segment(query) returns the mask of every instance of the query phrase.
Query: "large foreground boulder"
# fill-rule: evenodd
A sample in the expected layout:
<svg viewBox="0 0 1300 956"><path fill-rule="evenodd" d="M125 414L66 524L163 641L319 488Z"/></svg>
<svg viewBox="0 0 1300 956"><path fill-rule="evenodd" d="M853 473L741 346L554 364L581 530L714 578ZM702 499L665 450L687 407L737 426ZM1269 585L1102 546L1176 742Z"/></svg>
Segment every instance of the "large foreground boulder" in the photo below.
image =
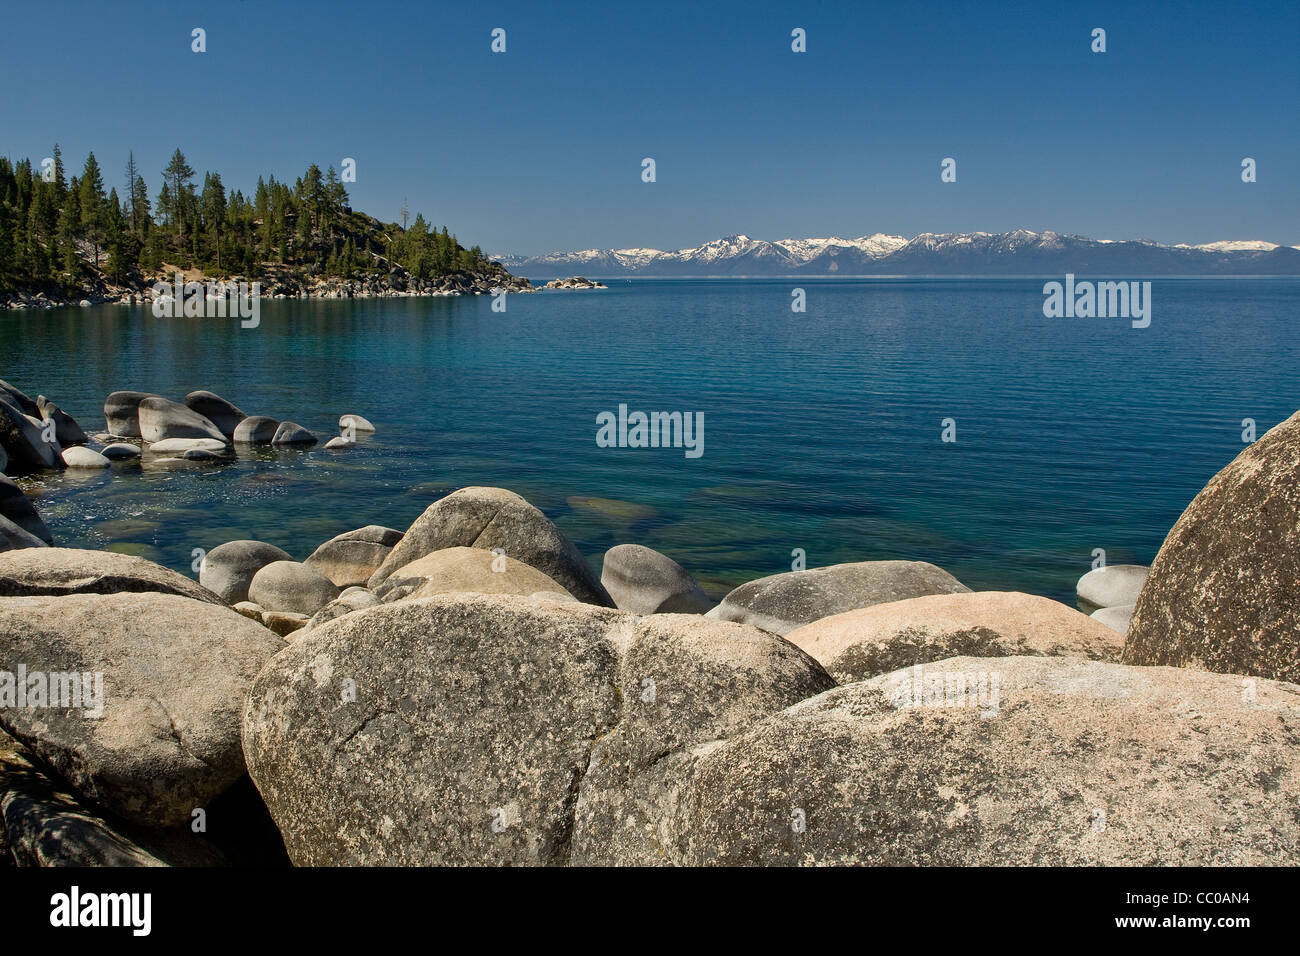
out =
<svg viewBox="0 0 1300 956"><path fill-rule="evenodd" d="M731 591L709 615L720 619L752 624L782 636L807 623L836 614L873 605L933 594L966 593L969 589L947 572L932 564L919 561L884 560L842 564L774 575L751 581Z"/></svg>
<svg viewBox="0 0 1300 956"><path fill-rule="evenodd" d="M212 422L228 440L233 438L237 426L247 417L243 411L227 400L209 391L196 391L188 394L184 401L185 406Z"/></svg>
<svg viewBox="0 0 1300 956"><path fill-rule="evenodd" d="M138 411L140 435L146 442L156 442L176 438L208 438L224 442L226 438L222 431L210 420L182 404L159 397L146 397L139 402Z"/></svg>
<svg viewBox="0 0 1300 956"><path fill-rule="evenodd" d="M1143 665L1163 664L1300 682L1300 416L1298 412L1247 447L1197 495L1167 535L1137 600L1127 634L1124 662Z"/></svg>
<svg viewBox="0 0 1300 956"><path fill-rule="evenodd" d="M177 595L201 602L220 605L222 599L189 578L141 558L118 553L62 548L42 548L0 553L0 597L57 596L80 594L158 593Z"/></svg>
<svg viewBox="0 0 1300 956"><path fill-rule="evenodd" d="M801 865L1112 866L1295 865L1300 828L1295 809L1300 802L1300 686L1171 668L1142 668L1064 658L973 658L963 656L841 687L773 715L701 754L680 799L672 861L689 865Z"/></svg>
<svg viewBox="0 0 1300 956"><path fill-rule="evenodd" d="M0 475L0 517L4 517L27 532L39 538L48 544L53 542L53 537L35 507L18 486L7 477Z"/></svg>
<svg viewBox="0 0 1300 956"><path fill-rule="evenodd" d="M405 565L432 552L460 546L491 550L501 547L506 555L546 574L582 602L608 607L614 606L612 600L575 546L543 513L516 494L505 489L485 487L468 487L436 501L412 524L401 541L370 580L368 585L372 591Z"/></svg>
<svg viewBox="0 0 1300 956"><path fill-rule="evenodd" d="M221 545L205 554L200 565L199 574L199 583L218 596L225 602L232 605L248 600L249 587L256 573L268 564L279 561L293 561L291 555L276 546L253 540L236 540Z"/></svg>
<svg viewBox="0 0 1300 956"><path fill-rule="evenodd" d="M85 797L130 820L150 826L173 826L189 822L193 809L202 808L244 773L239 732L241 706L255 675L284 644L279 638L228 608L161 592L6 598L0 602L0 671L26 670L29 684L49 683L43 707L28 688L26 704L8 701L0 710L0 725L46 762ZM56 693L62 706L51 706Z"/></svg>
<svg viewBox="0 0 1300 956"><path fill-rule="evenodd" d="M149 393L126 390L112 392L105 400L104 409L107 432L113 436L127 438L142 438L139 420L139 406L145 399L162 397Z"/></svg>
<svg viewBox="0 0 1300 956"><path fill-rule="evenodd" d="M279 560L266 565L255 573L248 586L248 600L259 605L268 612L290 612L310 617L339 596L340 589L322 574L304 564L290 560Z"/></svg>
<svg viewBox="0 0 1300 956"><path fill-rule="evenodd" d="M365 585L403 536L401 532L380 526L371 525L341 534L321 545L303 562L327 577L339 588Z"/></svg>
<svg viewBox="0 0 1300 956"><path fill-rule="evenodd" d="M602 567L601 582L619 608L641 614L666 613L706 613L715 606L691 575L680 565L667 556L647 547L633 544L622 544L609 549L605 554Z"/></svg>
<svg viewBox="0 0 1300 956"><path fill-rule="evenodd" d="M1016 592L975 592L926 596L882 604L821 619L789 632L785 638L815 658L839 683L849 683L899 669L950 657L1065 656L1118 662L1124 640L1110 628L1068 606L1048 598Z"/></svg>
<svg viewBox="0 0 1300 956"><path fill-rule="evenodd" d="M585 799L581 860L658 858L651 837L625 833L624 820L654 815L658 790L641 773L680 748L715 738L833 683L815 663L791 646L757 630L681 616L646 619L586 604L539 601L522 597L459 593L368 608L315 627L268 665L255 682L244 717L244 746L251 774L281 830L291 857L298 865L564 864L575 860L575 813ZM583 796L589 768L603 780L604 799Z"/></svg>

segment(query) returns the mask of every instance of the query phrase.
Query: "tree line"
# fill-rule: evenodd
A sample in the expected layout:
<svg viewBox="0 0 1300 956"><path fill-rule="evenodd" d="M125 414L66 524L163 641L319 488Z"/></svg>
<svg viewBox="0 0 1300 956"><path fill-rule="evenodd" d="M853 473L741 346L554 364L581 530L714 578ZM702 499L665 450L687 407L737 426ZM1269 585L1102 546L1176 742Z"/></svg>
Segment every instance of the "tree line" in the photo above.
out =
<svg viewBox="0 0 1300 956"><path fill-rule="evenodd" d="M350 209L348 192L332 165L324 173L313 163L292 185L260 176L252 195L227 190L219 172L205 172L200 188L194 171L178 147L163 171L153 199L132 152L128 159L120 185L105 192L104 175L92 151L78 176L67 177L60 148L55 145L52 157L36 167L29 158L15 163L0 156L0 291L25 288L77 290L101 277L116 285L133 285L166 266L202 269L205 274L263 278L271 267L290 267L310 276L348 277L387 269L387 262L401 265L419 279L470 271L497 271L477 246L465 250L445 227L433 229L420 214L410 226L382 222Z"/></svg>

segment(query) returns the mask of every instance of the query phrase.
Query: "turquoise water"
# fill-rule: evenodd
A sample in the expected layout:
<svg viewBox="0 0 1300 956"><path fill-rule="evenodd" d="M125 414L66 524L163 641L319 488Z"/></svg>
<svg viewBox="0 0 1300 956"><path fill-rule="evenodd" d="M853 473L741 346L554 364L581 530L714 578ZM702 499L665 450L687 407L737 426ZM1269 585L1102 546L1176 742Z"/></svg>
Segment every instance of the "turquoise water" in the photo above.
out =
<svg viewBox="0 0 1300 956"><path fill-rule="evenodd" d="M1072 601L1074 583L1103 547L1110 562L1149 563L1174 520L1206 480L1242 450L1242 418L1255 418L1259 434L1300 408L1300 279L1155 279L1151 326L1138 331L1124 319L1045 319L1041 278L826 280L611 280L609 290L509 296L507 313L493 313L488 297L263 303L261 327L241 330L237 321L155 319L144 309L113 306L0 315L0 376L33 395L45 393L92 431L103 429L102 402L115 389L154 391L179 399L193 389L210 388L251 413L296 421L328 438L340 414L359 412L379 431L354 452L259 452L229 465L169 471L118 465L109 473L24 482L61 545L129 550L191 574L192 551L236 538L261 538L303 558L329 536L372 522L404 529L431 501L456 487L477 484L511 487L548 513L594 563L614 543L640 542L674 556L717 595L740 581L790 568L792 549L805 549L809 566L877 558L925 559L944 567L973 588L1020 589ZM595 416L622 403L634 410L704 413L704 454L688 459L681 449L598 448ZM807 289L807 312L791 313L791 287ZM956 443L940 442L943 418L956 419ZM581 499L595 497L636 505L600 506Z"/></svg>

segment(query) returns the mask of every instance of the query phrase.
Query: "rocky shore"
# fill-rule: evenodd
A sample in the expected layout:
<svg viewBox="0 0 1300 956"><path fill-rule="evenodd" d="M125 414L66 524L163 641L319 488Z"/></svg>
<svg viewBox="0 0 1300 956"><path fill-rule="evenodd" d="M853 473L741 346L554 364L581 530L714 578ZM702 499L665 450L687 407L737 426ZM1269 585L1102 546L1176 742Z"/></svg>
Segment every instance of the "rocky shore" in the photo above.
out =
<svg viewBox="0 0 1300 956"><path fill-rule="evenodd" d="M405 530L370 525L290 552L255 540L230 541L205 554L196 581L135 556L52 547L35 510L9 482L0 491L0 703L0 861L28 865L500 865L1294 865L1300 861L1300 596L1300 412L1249 446L1188 505L1151 567L1098 568L1079 579L1080 606L1118 612L1099 618L1042 596L971 589L942 569L919 560L867 561L782 573L742 584L716 604L676 560L636 543L619 544L594 565L539 509L506 488L466 487L435 501ZM252 419L211 393L191 393L183 403L117 392L106 405L106 434L146 443L236 440ZM102 714L16 698L23 674L102 674ZM2 386L0 430L25 396Z"/></svg>
<svg viewBox="0 0 1300 956"><path fill-rule="evenodd" d="M424 279L413 276L402 267L384 265L388 272L362 275L353 278L315 277L291 270L273 269L258 279L237 275L213 282L243 283L260 282L261 296L267 299L335 299L477 295L505 293L520 294L541 291L527 279L505 273L459 273ZM72 306L87 307L100 304L147 305L153 302L155 282L173 283L176 271L163 271L146 277L141 283L124 286L99 283L70 296L49 292L16 291L0 292L0 309L43 309ZM605 289L605 284L579 277L549 281L542 288L555 291ZM186 281L206 282L208 278L198 271L183 272Z"/></svg>
<svg viewBox="0 0 1300 956"><path fill-rule="evenodd" d="M226 277L224 281L234 283L259 281L263 298L339 299L344 298L415 297L537 292L527 279L504 273L458 273L431 278L417 278L400 266L380 260L381 271L349 278L312 276L301 271L272 266L259 278L237 275ZM152 303L155 283L172 283L178 270L166 268L158 273L147 275L138 284L115 285L100 281L69 297L51 292L12 291L0 293L0 308L11 309L48 308L105 304L140 305ZM186 281L206 281L208 277L194 269L183 273Z"/></svg>

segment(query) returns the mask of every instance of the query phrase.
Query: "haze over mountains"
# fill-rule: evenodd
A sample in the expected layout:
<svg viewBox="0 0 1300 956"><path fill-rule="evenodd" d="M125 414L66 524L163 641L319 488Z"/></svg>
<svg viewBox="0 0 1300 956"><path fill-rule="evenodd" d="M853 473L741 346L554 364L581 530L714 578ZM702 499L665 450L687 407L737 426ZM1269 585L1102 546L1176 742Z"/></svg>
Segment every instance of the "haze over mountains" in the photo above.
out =
<svg viewBox="0 0 1300 956"><path fill-rule="evenodd" d="M1059 275L1067 272L1124 275L1300 275L1300 249L1260 240L1230 240L1197 245L1166 245L1143 240L1113 240L1020 230L1006 233L924 233L911 239L879 233L855 239L815 238L768 241L741 235L728 236L693 248L670 251L642 248L573 251L528 257L504 256L496 258L514 274L543 276L581 274L592 277L643 276L707 276L1008 275Z"/></svg>

